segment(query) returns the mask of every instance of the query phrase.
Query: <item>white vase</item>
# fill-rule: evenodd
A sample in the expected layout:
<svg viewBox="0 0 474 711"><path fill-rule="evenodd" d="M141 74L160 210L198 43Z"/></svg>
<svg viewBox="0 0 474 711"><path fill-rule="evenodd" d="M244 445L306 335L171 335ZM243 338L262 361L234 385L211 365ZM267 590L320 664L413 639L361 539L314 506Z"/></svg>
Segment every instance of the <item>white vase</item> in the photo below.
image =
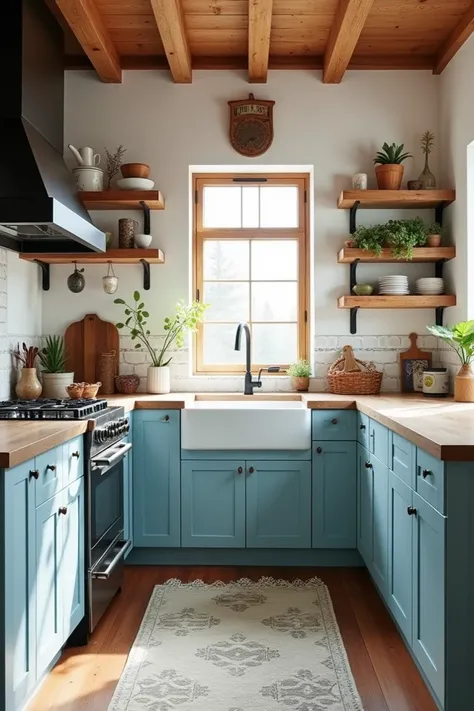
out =
<svg viewBox="0 0 474 711"><path fill-rule="evenodd" d="M147 373L147 392L155 394L165 394L169 393L171 388L170 379L170 368L167 366L159 367L149 366Z"/></svg>
<svg viewBox="0 0 474 711"><path fill-rule="evenodd" d="M56 373L50 373L42 372L42 379L43 386L42 393L42 397L62 399L69 397L66 388L74 382L74 373L70 372Z"/></svg>

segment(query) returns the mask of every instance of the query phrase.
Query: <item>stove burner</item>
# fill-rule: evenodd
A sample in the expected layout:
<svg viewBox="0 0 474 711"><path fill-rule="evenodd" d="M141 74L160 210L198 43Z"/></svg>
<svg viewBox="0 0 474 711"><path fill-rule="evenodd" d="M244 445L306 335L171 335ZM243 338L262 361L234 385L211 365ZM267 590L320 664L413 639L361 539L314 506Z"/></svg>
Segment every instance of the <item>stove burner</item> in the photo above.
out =
<svg viewBox="0 0 474 711"><path fill-rule="evenodd" d="M35 400L13 400L0 402L0 419L10 419L33 420L42 419L46 420L65 419L85 419L100 412L108 407L106 400L100 399L78 399L74 400L70 399L51 399L42 398Z"/></svg>

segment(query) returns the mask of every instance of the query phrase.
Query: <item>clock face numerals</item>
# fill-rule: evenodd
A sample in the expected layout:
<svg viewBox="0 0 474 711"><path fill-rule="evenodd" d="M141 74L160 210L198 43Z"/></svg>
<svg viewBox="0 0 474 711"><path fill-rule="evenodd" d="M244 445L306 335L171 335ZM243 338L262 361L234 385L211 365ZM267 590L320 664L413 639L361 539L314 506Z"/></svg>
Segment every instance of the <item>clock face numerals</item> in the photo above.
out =
<svg viewBox="0 0 474 711"><path fill-rule="evenodd" d="M264 154L273 141L273 101L257 101L251 94L249 100L228 102L230 107L230 137L231 143L235 150L245 156L254 157Z"/></svg>

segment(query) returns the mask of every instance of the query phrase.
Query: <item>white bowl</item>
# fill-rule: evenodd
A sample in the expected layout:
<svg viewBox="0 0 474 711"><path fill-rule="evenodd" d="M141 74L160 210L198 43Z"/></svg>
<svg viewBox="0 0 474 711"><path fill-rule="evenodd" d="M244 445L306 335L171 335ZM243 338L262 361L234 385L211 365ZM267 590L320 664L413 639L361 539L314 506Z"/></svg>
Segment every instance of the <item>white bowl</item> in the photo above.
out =
<svg viewBox="0 0 474 711"><path fill-rule="evenodd" d="M142 178L133 177L129 178L124 178L117 181L117 184L120 189L129 190L152 190L155 184L153 180Z"/></svg>

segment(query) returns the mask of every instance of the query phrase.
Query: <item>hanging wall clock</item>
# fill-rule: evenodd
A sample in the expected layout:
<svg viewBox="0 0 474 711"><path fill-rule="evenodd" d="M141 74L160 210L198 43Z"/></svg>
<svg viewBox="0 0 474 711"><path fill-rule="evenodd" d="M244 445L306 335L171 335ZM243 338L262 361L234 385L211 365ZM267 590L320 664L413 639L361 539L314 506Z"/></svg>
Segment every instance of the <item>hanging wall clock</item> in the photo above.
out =
<svg viewBox="0 0 474 711"><path fill-rule="evenodd" d="M266 152L273 142L273 111L274 101L256 100L253 94L249 94L249 98L245 100L228 102L230 109L230 140L234 149L241 154L248 157L257 157Z"/></svg>

